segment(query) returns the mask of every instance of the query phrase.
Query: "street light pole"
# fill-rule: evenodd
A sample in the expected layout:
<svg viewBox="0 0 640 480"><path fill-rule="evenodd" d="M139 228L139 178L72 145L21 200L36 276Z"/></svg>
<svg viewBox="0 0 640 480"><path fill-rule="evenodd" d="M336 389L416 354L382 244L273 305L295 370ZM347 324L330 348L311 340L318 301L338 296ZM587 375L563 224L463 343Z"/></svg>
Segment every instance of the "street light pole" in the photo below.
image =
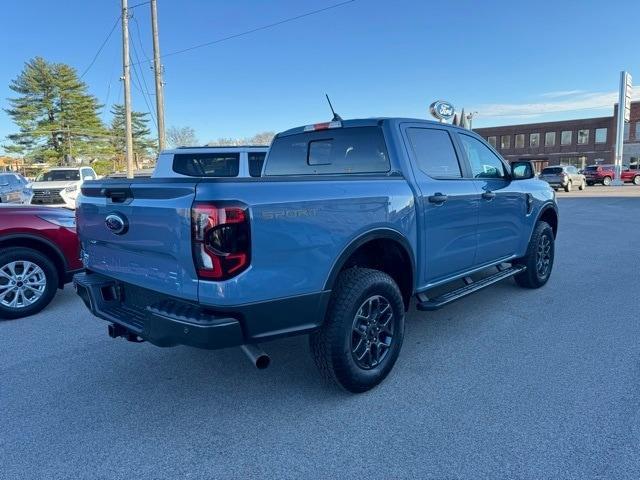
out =
<svg viewBox="0 0 640 480"><path fill-rule="evenodd" d="M632 83L631 75L625 71L621 71L620 75L619 98L618 103L615 154L615 165L614 163L615 178L611 185L623 186L622 176L622 169L624 142L624 131L625 123L629 122L630 112L631 82Z"/></svg>
<svg viewBox="0 0 640 480"><path fill-rule="evenodd" d="M159 36L158 32L157 11L157 0L150 0L152 27L154 64L155 89L156 95L157 118L158 136L158 140L159 152L165 149L165 133L164 110L164 100L162 76L162 66L160 62Z"/></svg>
<svg viewBox="0 0 640 480"><path fill-rule="evenodd" d="M128 22L128 0L121 0L122 8L122 31L123 53L123 70L124 92L125 122L125 134L127 178L133 178L133 146L132 131L131 108L130 75L129 41Z"/></svg>

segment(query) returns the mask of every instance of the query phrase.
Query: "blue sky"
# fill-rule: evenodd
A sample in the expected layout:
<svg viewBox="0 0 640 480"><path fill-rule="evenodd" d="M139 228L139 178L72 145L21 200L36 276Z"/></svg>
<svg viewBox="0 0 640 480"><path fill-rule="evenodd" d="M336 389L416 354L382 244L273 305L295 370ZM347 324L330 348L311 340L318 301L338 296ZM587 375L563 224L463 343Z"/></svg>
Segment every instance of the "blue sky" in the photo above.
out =
<svg viewBox="0 0 640 480"><path fill-rule="evenodd" d="M237 137L330 119L323 93L329 93L337 111L344 117L395 116L427 117L428 103L441 97L468 111L478 111L474 127L611 114L620 69L635 73L640 84L639 51L640 31L629 25L617 26L621 11L625 18L639 18L639 1L546 1L528 2L496 1L358 0L343 6L259 32L163 59L166 85L166 125L192 126L202 142L221 137ZM3 26L0 30L0 106L6 109L10 80L19 73L25 61L37 55L52 61L68 63L83 72L119 14L120 0L69 0L53 3L49 0L27 0L3 3ZM162 53L167 53L244 31L334 4L341 0L233 0L158 0ZM91 92L103 103L122 102L120 31L118 27L85 79ZM131 36L141 59L152 56L148 4L133 10L136 21L131 21ZM15 129L5 113L0 111L0 139ZM141 92L132 87L135 110L147 111ZM153 92L152 72L146 62L139 71Z"/></svg>

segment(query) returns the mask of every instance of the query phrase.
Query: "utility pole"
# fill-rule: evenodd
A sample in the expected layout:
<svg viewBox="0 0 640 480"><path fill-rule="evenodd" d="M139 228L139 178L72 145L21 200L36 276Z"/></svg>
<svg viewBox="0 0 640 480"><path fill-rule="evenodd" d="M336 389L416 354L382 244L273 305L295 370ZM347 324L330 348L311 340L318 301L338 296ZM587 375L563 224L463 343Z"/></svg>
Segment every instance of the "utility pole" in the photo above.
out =
<svg viewBox="0 0 640 480"><path fill-rule="evenodd" d="M128 22L129 17L127 0L121 0L122 4L122 30L123 52L123 70L124 92L125 120L126 161L127 167L127 178L133 178L133 146L132 131L131 108L130 75L129 41Z"/></svg>
<svg viewBox="0 0 640 480"><path fill-rule="evenodd" d="M165 150L165 134L164 111L164 100L162 76L162 66L160 62L159 36L158 32L157 11L157 0L150 0L152 27L153 45L155 86L157 114L158 140L159 151Z"/></svg>

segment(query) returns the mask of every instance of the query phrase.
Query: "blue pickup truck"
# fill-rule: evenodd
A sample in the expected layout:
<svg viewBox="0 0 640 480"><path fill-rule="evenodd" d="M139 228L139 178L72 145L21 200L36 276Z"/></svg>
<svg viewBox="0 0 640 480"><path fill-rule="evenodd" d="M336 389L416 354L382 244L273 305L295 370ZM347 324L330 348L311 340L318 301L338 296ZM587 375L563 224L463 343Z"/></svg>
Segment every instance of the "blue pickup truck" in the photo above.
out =
<svg viewBox="0 0 640 480"><path fill-rule="evenodd" d="M322 374L352 393L366 391L383 380L396 362L403 342L405 313L415 300L417 310L433 310L511 276L522 287L535 288L545 285L552 271L558 216L554 193L547 183L536 179L530 162L507 163L477 134L451 125L416 119L375 118L322 123L293 129L278 134L273 141L260 178L207 178L206 172L215 170L204 155L184 156L172 168L181 175L144 179L85 182L78 200L77 225L86 272L75 277L77 292L94 315L109 322L109 335L162 346L187 345L209 349L240 346L260 369L270 362L259 344L281 337L309 333L311 353Z"/></svg>

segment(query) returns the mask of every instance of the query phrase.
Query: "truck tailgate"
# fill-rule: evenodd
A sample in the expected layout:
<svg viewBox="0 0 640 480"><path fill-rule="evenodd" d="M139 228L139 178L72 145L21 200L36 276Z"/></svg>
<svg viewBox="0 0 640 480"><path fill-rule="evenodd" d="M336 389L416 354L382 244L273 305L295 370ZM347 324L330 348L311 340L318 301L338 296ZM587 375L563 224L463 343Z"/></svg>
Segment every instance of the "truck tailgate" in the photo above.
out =
<svg viewBox="0 0 640 480"><path fill-rule="evenodd" d="M192 257L191 244L191 208L195 194L196 181L189 179L185 180L145 179L144 180L89 182L84 186L78 200L77 214L83 261L87 269L104 274L122 281L186 299L198 300L198 281Z"/></svg>

